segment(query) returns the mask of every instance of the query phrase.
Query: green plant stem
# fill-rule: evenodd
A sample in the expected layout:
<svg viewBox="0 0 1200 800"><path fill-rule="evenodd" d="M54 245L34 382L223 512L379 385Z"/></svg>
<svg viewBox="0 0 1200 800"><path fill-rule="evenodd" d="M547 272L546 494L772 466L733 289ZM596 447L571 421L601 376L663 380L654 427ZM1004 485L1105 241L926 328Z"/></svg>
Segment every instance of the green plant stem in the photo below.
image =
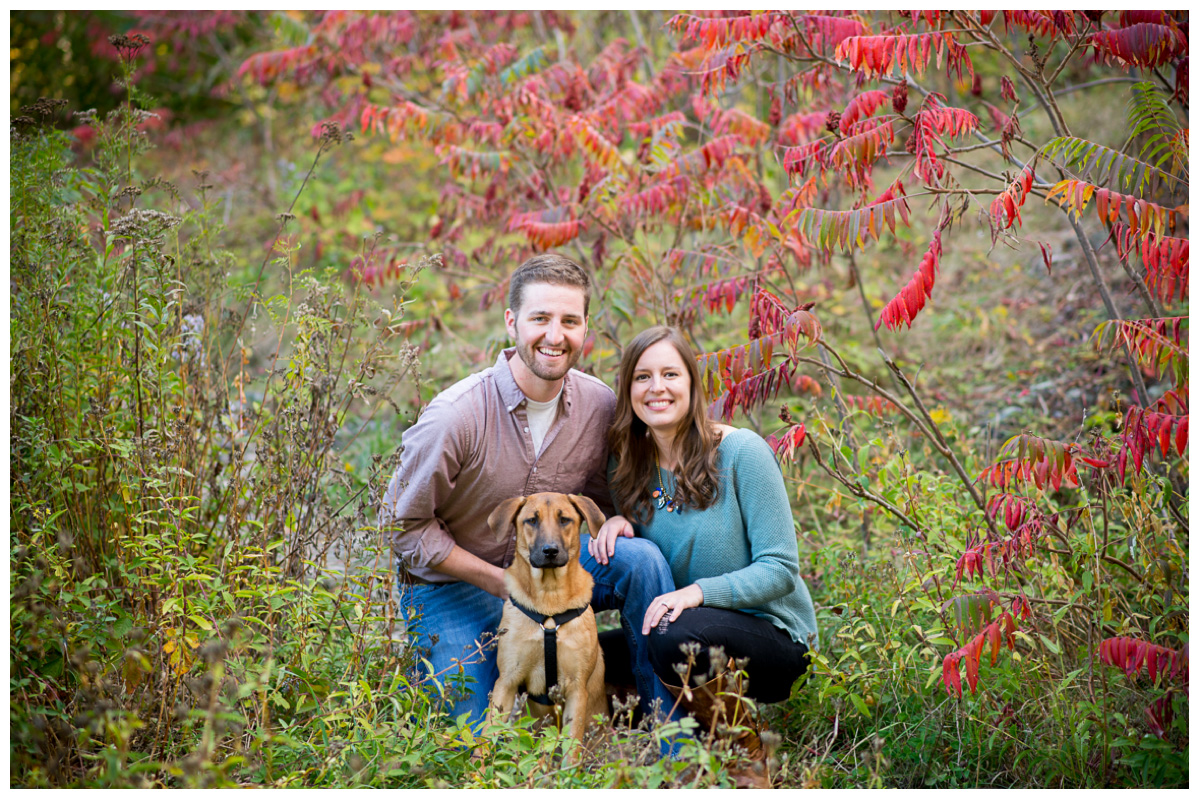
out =
<svg viewBox="0 0 1200 800"><path fill-rule="evenodd" d="M885 352L878 332L878 328L872 322L872 314L868 300L865 294L861 275L857 268L856 261L853 251L849 255L849 265L857 287L865 318L870 329L878 351ZM889 371L889 375L896 393L900 394L902 389L895 375Z"/></svg>
<svg viewBox="0 0 1200 800"><path fill-rule="evenodd" d="M923 527L886 499L864 488L859 484L853 481L835 468L831 468L824 463L814 437L810 436L806 438L808 445L818 466L827 474L846 487L851 494L861 499L867 500L881 507L918 533L923 533Z"/></svg>

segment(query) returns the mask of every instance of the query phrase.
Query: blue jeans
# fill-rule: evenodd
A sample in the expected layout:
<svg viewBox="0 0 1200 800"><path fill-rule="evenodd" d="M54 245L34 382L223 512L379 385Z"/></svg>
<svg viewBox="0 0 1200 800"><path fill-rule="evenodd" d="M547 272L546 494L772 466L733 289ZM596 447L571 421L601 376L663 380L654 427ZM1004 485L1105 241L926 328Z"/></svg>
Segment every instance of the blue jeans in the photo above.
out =
<svg viewBox="0 0 1200 800"><path fill-rule="evenodd" d="M469 693L453 702L450 712L453 717L469 712L474 723L482 720L486 714L488 699L498 677L495 648L478 652L484 636L498 631L504 601L467 582L421 585L398 584L399 602L420 655L429 660L432 672L442 682L460 671L472 681L465 687ZM672 706L673 700L655 676L650 662L647 639L641 633L642 620L652 599L675 589L669 566L655 544L641 538L619 538L608 565L598 564L587 551L588 534L582 534L580 562L595 580L591 605L594 610L618 609L631 656L633 670L643 711L649 713L654 699L659 699L664 715Z"/></svg>

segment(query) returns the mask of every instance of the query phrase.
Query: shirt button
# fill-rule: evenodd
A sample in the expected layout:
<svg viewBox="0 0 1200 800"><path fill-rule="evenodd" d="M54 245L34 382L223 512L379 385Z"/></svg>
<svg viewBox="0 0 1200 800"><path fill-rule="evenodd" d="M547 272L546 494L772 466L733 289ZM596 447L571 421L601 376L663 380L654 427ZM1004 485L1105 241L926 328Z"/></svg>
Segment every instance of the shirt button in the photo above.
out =
<svg viewBox="0 0 1200 800"><path fill-rule="evenodd" d="M529 428L528 427L524 427L524 432L528 433L529 432Z"/></svg>
<svg viewBox="0 0 1200 800"><path fill-rule="evenodd" d="M535 466L533 469L533 471L535 474L538 470L539 469Z"/></svg>

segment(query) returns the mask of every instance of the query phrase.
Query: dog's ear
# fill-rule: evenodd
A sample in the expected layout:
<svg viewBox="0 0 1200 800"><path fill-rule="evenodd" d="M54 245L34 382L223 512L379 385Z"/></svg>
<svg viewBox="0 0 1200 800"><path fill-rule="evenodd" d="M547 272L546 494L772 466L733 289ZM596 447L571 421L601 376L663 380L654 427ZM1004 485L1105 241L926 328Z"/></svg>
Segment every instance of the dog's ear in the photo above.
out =
<svg viewBox="0 0 1200 800"><path fill-rule="evenodd" d="M504 500L493 510L488 519L488 523L497 542L502 541L512 535L516 526L516 516L526 500L524 496Z"/></svg>
<svg viewBox="0 0 1200 800"><path fill-rule="evenodd" d="M605 516L593 500L585 496L570 494L568 499L583 516L587 522L590 535L594 540L605 520Z"/></svg>

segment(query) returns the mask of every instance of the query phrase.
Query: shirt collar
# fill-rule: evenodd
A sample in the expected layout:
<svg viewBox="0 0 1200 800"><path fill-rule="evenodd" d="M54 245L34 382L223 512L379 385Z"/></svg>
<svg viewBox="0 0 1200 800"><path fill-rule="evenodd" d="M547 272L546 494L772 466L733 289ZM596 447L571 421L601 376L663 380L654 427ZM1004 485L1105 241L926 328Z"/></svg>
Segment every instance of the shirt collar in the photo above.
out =
<svg viewBox="0 0 1200 800"><path fill-rule="evenodd" d="M515 412L527 398L516 383L509 362L511 358L518 357L515 347L503 350L498 356L495 367L496 383L501 399L509 413ZM565 377L561 394L562 403L560 412L565 415L569 413L573 400L573 383L570 369Z"/></svg>

